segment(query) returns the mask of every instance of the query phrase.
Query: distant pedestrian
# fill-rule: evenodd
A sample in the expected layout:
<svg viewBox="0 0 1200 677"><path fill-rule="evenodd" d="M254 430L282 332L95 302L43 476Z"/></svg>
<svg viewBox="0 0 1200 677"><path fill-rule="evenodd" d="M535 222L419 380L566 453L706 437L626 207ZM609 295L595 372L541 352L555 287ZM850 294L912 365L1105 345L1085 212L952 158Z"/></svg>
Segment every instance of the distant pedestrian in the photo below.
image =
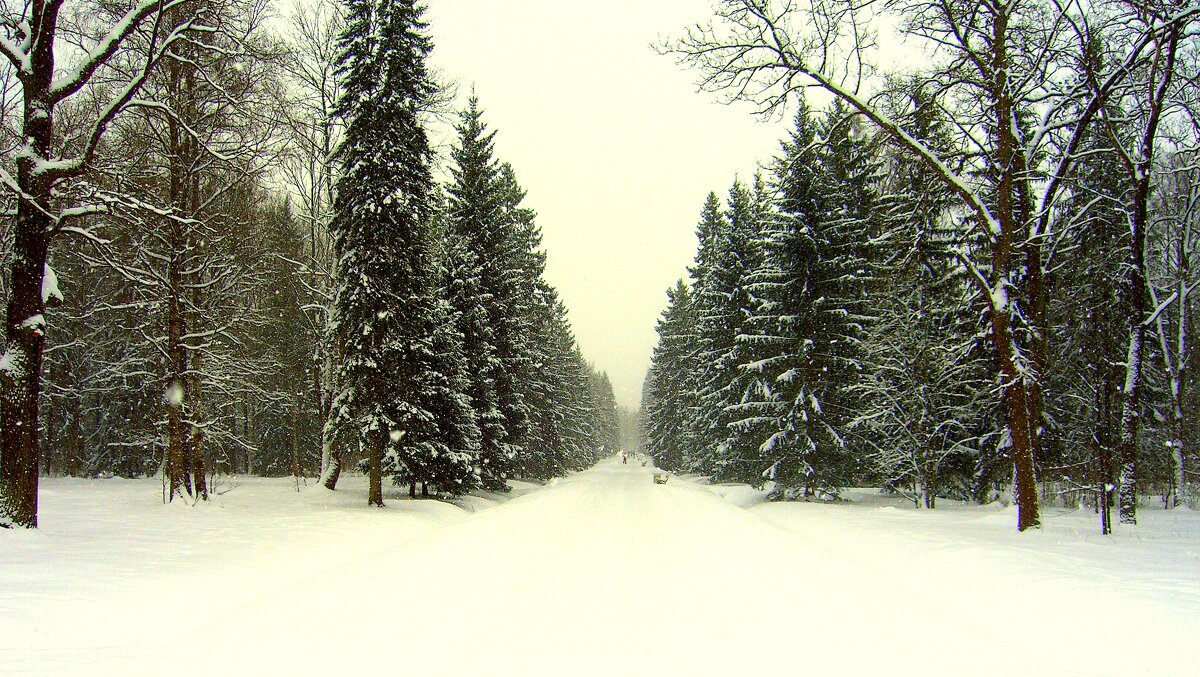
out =
<svg viewBox="0 0 1200 677"><path fill-rule="evenodd" d="M622 456L622 462L623 464L627 464L627 455L623 453Z"/></svg>

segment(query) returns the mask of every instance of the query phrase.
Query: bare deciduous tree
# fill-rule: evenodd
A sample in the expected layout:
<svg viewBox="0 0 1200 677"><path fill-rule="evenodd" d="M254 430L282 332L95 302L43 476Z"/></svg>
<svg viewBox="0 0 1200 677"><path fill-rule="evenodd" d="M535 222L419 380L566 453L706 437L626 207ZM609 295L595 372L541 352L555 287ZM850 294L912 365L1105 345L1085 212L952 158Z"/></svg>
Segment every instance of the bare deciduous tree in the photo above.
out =
<svg viewBox="0 0 1200 677"><path fill-rule="evenodd" d="M21 85L23 145L11 155L16 170L0 169L0 183L18 197L7 303L6 348L0 370L3 381L3 450L0 456L0 524L36 527L40 451L38 430L43 351L46 340L47 259L54 236L74 229L79 218L103 210L83 181L108 126L132 102L167 53L187 35L207 30L200 15L192 11L190 0L136 0L116 5L85 3L66 12L67 0L29 0L17 3L5 2L0 20L0 51L15 70ZM55 133L56 109L94 82L108 81L107 67L136 34L144 37L130 77L112 81L75 138L61 144Z"/></svg>

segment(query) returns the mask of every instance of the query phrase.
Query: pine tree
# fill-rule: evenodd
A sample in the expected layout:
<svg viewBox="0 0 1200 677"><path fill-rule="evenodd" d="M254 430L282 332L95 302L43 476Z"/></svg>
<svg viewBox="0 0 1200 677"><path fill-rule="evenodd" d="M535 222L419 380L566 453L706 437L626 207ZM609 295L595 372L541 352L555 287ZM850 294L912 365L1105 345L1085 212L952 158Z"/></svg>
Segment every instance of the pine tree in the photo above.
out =
<svg viewBox="0 0 1200 677"><path fill-rule="evenodd" d="M695 342L695 321L691 293L683 280L679 280L674 288L667 290L668 304L657 324L659 340L653 352L651 366L643 392L643 432L646 448L658 467L670 470L682 470L691 444L688 422L689 392L692 385L689 358Z"/></svg>
<svg viewBox="0 0 1200 677"><path fill-rule="evenodd" d="M756 299L756 311L752 321L757 343L757 360L747 366L756 379L754 416L767 419L771 427L761 431L755 467L742 469L740 474L774 482L774 497L784 497L798 490L810 491L817 471L819 450L839 445L839 438L827 422L817 397L820 375L815 349L821 328L816 305L821 297L820 232L823 216L823 178L820 172L817 129L803 100L794 118L794 129L782 146L783 153L774 166L777 217L770 219L759 235L763 256L759 267L752 273L750 288Z"/></svg>
<svg viewBox="0 0 1200 677"><path fill-rule="evenodd" d="M470 379L469 392L480 432L480 462L485 484L494 489L502 487L505 469L510 467L513 450L508 443L504 413L500 408L498 387L505 365L498 355L495 322L499 300L494 293L496 270L489 262L496 256L496 245L503 219L499 169L492 155L494 133L487 133L477 99L472 97L457 126L460 141L451 151L453 180L447 188L448 216L454 261L451 275L454 281L450 298L458 313Z"/></svg>
<svg viewBox="0 0 1200 677"><path fill-rule="evenodd" d="M755 236L760 225L753 195L739 182L735 182L729 193L728 206L724 212L715 212L715 196L710 196L703 213L700 228L703 249L698 257L695 303L700 339L696 356L701 366L697 394L697 437L699 458L695 462L696 468L722 479L726 478L725 467L743 451L730 446L729 425L734 417L728 408L738 403L741 394L736 392L741 353L736 337L744 331L753 306L753 301L748 290L749 274L755 266L759 255Z"/></svg>
<svg viewBox="0 0 1200 677"><path fill-rule="evenodd" d="M695 335L689 347L687 360L690 366L685 406L690 444L684 463L686 469L695 472L712 472L712 452L709 447L712 437L708 412L701 404L701 396L707 382L711 355L719 351L724 339L723 331L702 321L705 316L711 314L714 300L708 293L713 276L714 262L723 234L727 228L720 201L716 194L710 192L706 199L696 230L698 244L694 264L689 269L692 282L692 306L695 323Z"/></svg>
<svg viewBox="0 0 1200 677"><path fill-rule="evenodd" d="M1121 402L1129 318L1134 312L1124 283L1113 271L1120 271L1130 243L1119 168L1112 160L1110 144L1097 130L1083 145L1087 155L1076 167L1076 196L1069 201L1067 213L1084 217L1070 230L1064 241L1070 254L1051 276L1057 292L1049 307L1054 349L1044 379L1048 393L1046 404L1048 417L1056 423L1043 438L1042 456L1038 459L1047 478L1061 479L1066 468L1083 468L1085 472L1069 474L1081 484L1094 487L1102 534L1110 531L1111 488L1117 482Z"/></svg>
<svg viewBox="0 0 1200 677"><path fill-rule="evenodd" d="M346 29L340 39L339 75L344 81L338 112L348 123L338 154L342 167L331 228L338 260L332 329L339 346L338 385L328 425L352 429L367 456L370 481L368 503L383 505L381 478L385 469L396 475L404 468L413 476L430 472L430 466L451 439L464 412L454 395L453 370L443 362L447 342L454 340L439 329L447 323L447 311L439 300L429 234L432 215L431 151L419 114L436 90L424 63L432 48L422 17L423 9L410 0L347 0ZM463 478L471 474L463 452L450 459L455 468L440 470L441 476Z"/></svg>
<svg viewBox="0 0 1200 677"><path fill-rule="evenodd" d="M605 372L590 369L590 386L593 407L592 418L595 425L593 446L600 457L610 456L620 451L620 429L615 396L610 379Z"/></svg>
<svg viewBox="0 0 1200 677"><path fill-rule="evenodd" d="M492 318L497 340L497 353L504 367L497 382L500 405L506 425L506 443L511 447L514 466L519 465L521 457L532 452L526 442L531 411L525 400L534 343L532 301L544 267L544 258L534 250L540 245L540 234L535 224L536 214L532 209L522 206L526 193L517 180L513 166L501 162L499 179L502 198L503 228L498 234L490 286L497 300Z"/></svg>
<svg viewBox="0 0 1200 677"><path fill-rule="evenodd" d="M734 418L728 443L731 477L750 482L774 481L773 497L835 493L858 472L858 457L847 441L851 425L862 408L855 391L864 367L862 344L870 322L869 295L876 276L873 267L875 197L873 191L875 166L869 148L849 123L844 110L835 104L817 127L805 106L800 106L792 133L775 168L777 213L759 206L756 244L761 253L746 283L753 298L746 321L735 334L740 347L734 358L740 369L727 410Z"/></svg>
<svg viewBox="0 0 1200 677"><path fill-rule="evenodd" d="M485 320L481 316L468 337L472 374L472 397L481 417L479 423L482 433L481 468L484 485L493 490L507 490L506 480L520 467L526 447L530 411L524 401L529 375L532 318L530 306L541 272L540 256L534 250L539 245L533 212L520 206L524 196L511 168L493 158L494 132L488 132L477 98L472 97L456 128L460 137L453 153L453 180L447 189L450 226L476 261Z"/></svg>

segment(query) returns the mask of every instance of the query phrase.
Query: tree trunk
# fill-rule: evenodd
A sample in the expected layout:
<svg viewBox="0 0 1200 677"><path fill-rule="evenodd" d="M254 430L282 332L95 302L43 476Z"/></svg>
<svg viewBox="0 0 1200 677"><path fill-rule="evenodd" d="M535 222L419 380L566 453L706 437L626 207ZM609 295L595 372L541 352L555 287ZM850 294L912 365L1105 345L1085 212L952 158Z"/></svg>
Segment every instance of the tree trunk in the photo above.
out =
<svg viewBox="0 0 1200 677"><path fill-rule="evenodd" d="M1008 81L1008 12L998 11L992 16L992 69L995 74L991 92L997 168L996 209L999 231L993 234L992 251L992 287L989 292L991 334L1004 384L1003 400L1005 404L1014 468L1014 491L1018 509L1018 531L1040 526L1034 462L1038 444L1035 400L1030 389L1036 390L1036 374L1026 373L1030 365L1023 365L1013 322L1018 315L1014 310L1010 277L1014 247L1014 236L1019 237L1018 242L1025 240L1018 223L1020 194L1017 183L1029 179L1017 175L1019 164L1018 142L1015 129L1017 114ZM986 231L991 224L982 224Z"/></svg>
<svg viewBox="0 0 1200 677"><path fill-rule="evenodd" d="M303 414L302 412L303 402L301 398L298 394L294 401L294 414L291 429L291 458L292 472L295 482L296 490L300 492L301 478L300 447L300 423L303 419Z"/></svg>
<svg viewBox="0 0 1200 677"><path fill-rule="evenodd" d="M371 431L367 436L369 460L369 484L368 505L383 507L382 482L382 458L385 444L384 439L384 433L377 431Z"/></svg>
<svg viewBox="0 0 1200 677"><path fill-rule="evenodd" d="M1145 326L1141 320L1145 315L1145 300L1136 299L1132 301L1134 310L1127 356L1127 375L1124 393L1121 423L1121 435L1117 451L1117 456L1121 465L1119 507L1120 522L1124 524L1136 524L1138 455L1137 442L1140 419L1141 365ZM1140 278L1140 282L1131 281L1131 291L1141 288L1144 292L1144 276L1137 272L1130 272L1131 278Z"/></svg>
<svg viewBox="0 0 1200 677"><path fill-rule="evenodd" d="M47 230L50 220L22 199L18 206L10 279L11 295L7 310L7 348L4 379L2 452L0 456L0 524L36 528L37 524L40 453L38 427L45 325L41 295L41 287L48 246Z"/></svg>
<svg viewBox="0 0 1200 677"><path fill-rule="evenodd" d="M1124 524L1137 524L1137 477L1139 461L1137 443L1140 420L1143 351L1146 331L1147 305L1146 301L1148 293L1145 274L1145 234L1148 217L1148 202L1150 191L1150 178L1147 165L1147 174L1140 179L1134 193L1133 212L1130 217L1131 235L1127 270L1128 290L1132 312L1126 365L1126 374L1121 423L1121 436L1118 445L1117 455L1121 464L1120 485L1120 522Z"/></svg>
<svg viewBox="0 0 1200 677"><path fill-rule="evenodd" d="M333 436L325 432L323 435L323 453L328 453L328 461L324 468L320 482L323 487L331 491L336 490L337 483L340 476L341 466L340 452L339 445L336 439L328 439Z"/></svg>
<svg viewBox="0 0 1200 677"><path fill-rule="evenodd" d="M45 425L46 445L44 455L43 473L46 477L50 477L53 469L52 464L56 449L57 444L56 425L56 419L57 409L52 400L47 402L45 421Z"/></svg>
<svg viewBox="0 0 1200 677"><path fill-rule="evenodd" d="M75 477L80 474L81 451L82 441L82 401L77 397L74 402L72 416L71 433L67 471L68 475Z"/></svg>
<svg viewBox="0 0 1200 677"><path fill-rule="evenodd" d="M341 466L340 453L337 438L337 431L327 423L321 428L322 438L321 484L328 490L335 490L340 474ZM323 395L322 402L322 420L327 422L331 420L333 394L336 390L334 382L335 374L333 365L332 348L327 343L326 353L323 359L324 368L323 372L327 381L322 388Z"/></svg>
<svg viewBox="0 0 1200 677"><path fill-rule="evenodd" d="M7 350L0 372L3 388L3 400L0 411L3 428L0 456L0 526L37 527L40 453L38 423L46 323L42 287L53 223L49 215L51 183L34 172L39 158L50 158L53 139L53 103L47 94L55 70L53 47L58 7L48 7L40 0L34 0L32 14L41 20L30 58L30 74L22 78L24 101L23 134L30 151L17 158L17 184L26 197L18 200L13 236L6 323Z"/></svg>
<svg viewBox="0 0 1200 677"><path fill-rule="evenodd" d="M194 356L192 373L190 379L191 418L192 422L190 440L194 494L197 500L208 500L208 487L205 475L206 469L205 447L206 435L204 426L205 422L201 374L202 368L202 355L198 350Z"/></svg>
<svg viewBox="0 0 1200 677"><path fill-rule="evenodd" d="M186 351L181 339L185 331L181 295L181 281L180 264L177 255L173 255L168 262L167 337L167 356L165 402L167 417L167 440L168 502L184 494L186 457L183 405L186 389ZM174 235L178 236L178 227L172 223L167 226L175 230Z"/></svg>
<svg viewBox="0 0 1200 677"><path fill-rule="evenodd" d="M254 445L253 434L250 411L250 406L248 402L243 402L244 437L246 444L246 475L253 475L253 453Z"/></svg>

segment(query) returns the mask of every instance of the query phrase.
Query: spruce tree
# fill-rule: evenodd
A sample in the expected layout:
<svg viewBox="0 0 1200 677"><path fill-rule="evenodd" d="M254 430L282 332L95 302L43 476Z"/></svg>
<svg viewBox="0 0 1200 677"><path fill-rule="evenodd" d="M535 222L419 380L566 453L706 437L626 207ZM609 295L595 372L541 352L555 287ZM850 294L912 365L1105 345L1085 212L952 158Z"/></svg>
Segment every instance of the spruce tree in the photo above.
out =
<svg viewBox="0 0 1200 677"><path fill-rule="evenodd" d="M506 480L520 467L525 451L529 412L524 400L529 376L532 316L530 306L541 271L533 212L520 206L524 195L510 167L494 159L494 132L487 131L477 99L472 97L456 128L460 139L452 152L452 183L447 187L450 228L474 259L486 318L471 315L472 327L465 327L472 377L471 392L479 417L482 440L480 463L483 484L492 490L507 490Z"/></svg>
<svg viewBox="0 0 1200 677"><path fill-rule="evenodd" d="M690 290L683 280L679 280L674 288L667 290L668 304L657 324L659 340L653 352L651 366L643 392L643 433L645 446L658 467L669 470L683 469L691 441L688 424L689 390L691 386L690 355L695 343L695 323L693 305Z"/></svg>
<svg viewBox="0 0 1200 677"><path fill-rule="evenodd" d="M476 98L472 97L468 108L460 114L458 143L452 150L452 180L447 188L450 237L454 258L452 273L451 301L458 311L459 328L463 336L465 358L469 366L469 391L480 434L480 463L485 485L494 489L501 488L505 469L510 467L513 451L508 444L504 415L500 408L497 381L503 377L504 364L498 355L495 324L497 298L494 292L495 268L487 262L495 256L497 233L502 227L502 196L500 192L499 168L492 156L494 132L487 133Z"/></svg>
<svg viewBox="0 0 1200 677"><path fill-rule="evenodd" d="M820 230L823 214L823 183L819 163L818 134L811 113L801 100L789 138L782 143L783 154L775 161L774 174L777 213L760 232L759 239L763 254L759 267L752 273L749 286L757 301L752 321L758 359L749 370L756 378L756 406L752 413L769 426L755 425L762 435L756 455L757 467L742 469L743 476L755 473L760 479L774 482L773 498L779 498L810 489L816 471L818 449L838 444L838 437L826 420L816 393L820 377L815 352L816 336L821 330L817 309L820 297Z"/></svg>
<svg viewBox="0 0 1200 677"><path fill-rule="evenodd" d="M471 474L466 452L442 458L448 439L456 446L471 446L456 439L463 420L462 402L453 395L454 368L444 363L448 343L457 341L439 330L447 323L447 310L439 300L429 229L432 221L430 146L419 115L436 90L424 64L432 48L420 7L410 0L347 0L346 28L340 39L339 75L344 89L336 111L346 122L345 137L337 152L341 166L331 230L338 259L335 300L331 328L339 347L337 391L327 426L352 430L366 454L370 480L368 503L382 506L382 477L385 467L392 474L427 474L435 457L456 467L439 470L446 478L467 478Z"/></svg>
<svg viewBox="0 0 1200 677"><path fill-rule="evenodd" d="M747 285L754 298L744 331L740 331L740 384L735 390L740 399L729 411L738 416L732 423L731 450L737 447L730 473L747 482L774 481L773 498L835 493L853 478L859 461L846 439L851 426L862 409L856 387L864 368L862 344L870 322L869 293L875 280L874 263L875 168L869 148L848 123L844 110L835 104L818 126L803 103L795 116L795 127L775 167L777 213L761 211L757 243L762 253Z"/></svg>
<svg viewBox="0 0 1200 677"><path fill-rule="evenodd" d="M684 464L689 471L711 473L715 446L708 412L701 402L712 365L712 356L721 350L725 340L725 333L721 327L705 322L704 318L714 313L716 297L708 293L714 278L714 261L727 228L720 201L715 193L710 192L706 198L696 230L698 244L694 264L689 269L692 282L692 305L696 331L686 359L690 365L685 407L688 424L688 436L691 442Z"/></svg>
<svg viewBox="0 0 1200 677"><path fill-rule="evenodd" d="M525 389L529 379L533 347L537 340L533 332L533 316L531 304L544 267L544 259L535 249L540 246L540 233L537 228L535 211L522 205L526 194L517 179L513 167L507 163L501 163L499 176L502 199L503 227L497 234L491 288L499 302L494 306L493 325L496 330L498 354L504 366L498 385L500 405L506 424L506 442L513 450L513 462L518 465L522 456L533 451L529 449L526 440L530 415Z"/></svg>
<svg viewBox="0 0 1200 677"><path fill-rule="evenodd" d="M719 212L715 196L709 195L698 231L701 241L701 249L697 256L695 302L699 339L695 355L700 366L694 427L698 456L693 462L694 468L724 479L724 469L742 450L730 448L729 425L733 418L728 408L738 402L739 394L735 392L741 353L736 338L746 328L753 302L747 287L749 276L758 258L756 235L759 223L752 195L739 181L730 190L727 209Z"/></svg>

